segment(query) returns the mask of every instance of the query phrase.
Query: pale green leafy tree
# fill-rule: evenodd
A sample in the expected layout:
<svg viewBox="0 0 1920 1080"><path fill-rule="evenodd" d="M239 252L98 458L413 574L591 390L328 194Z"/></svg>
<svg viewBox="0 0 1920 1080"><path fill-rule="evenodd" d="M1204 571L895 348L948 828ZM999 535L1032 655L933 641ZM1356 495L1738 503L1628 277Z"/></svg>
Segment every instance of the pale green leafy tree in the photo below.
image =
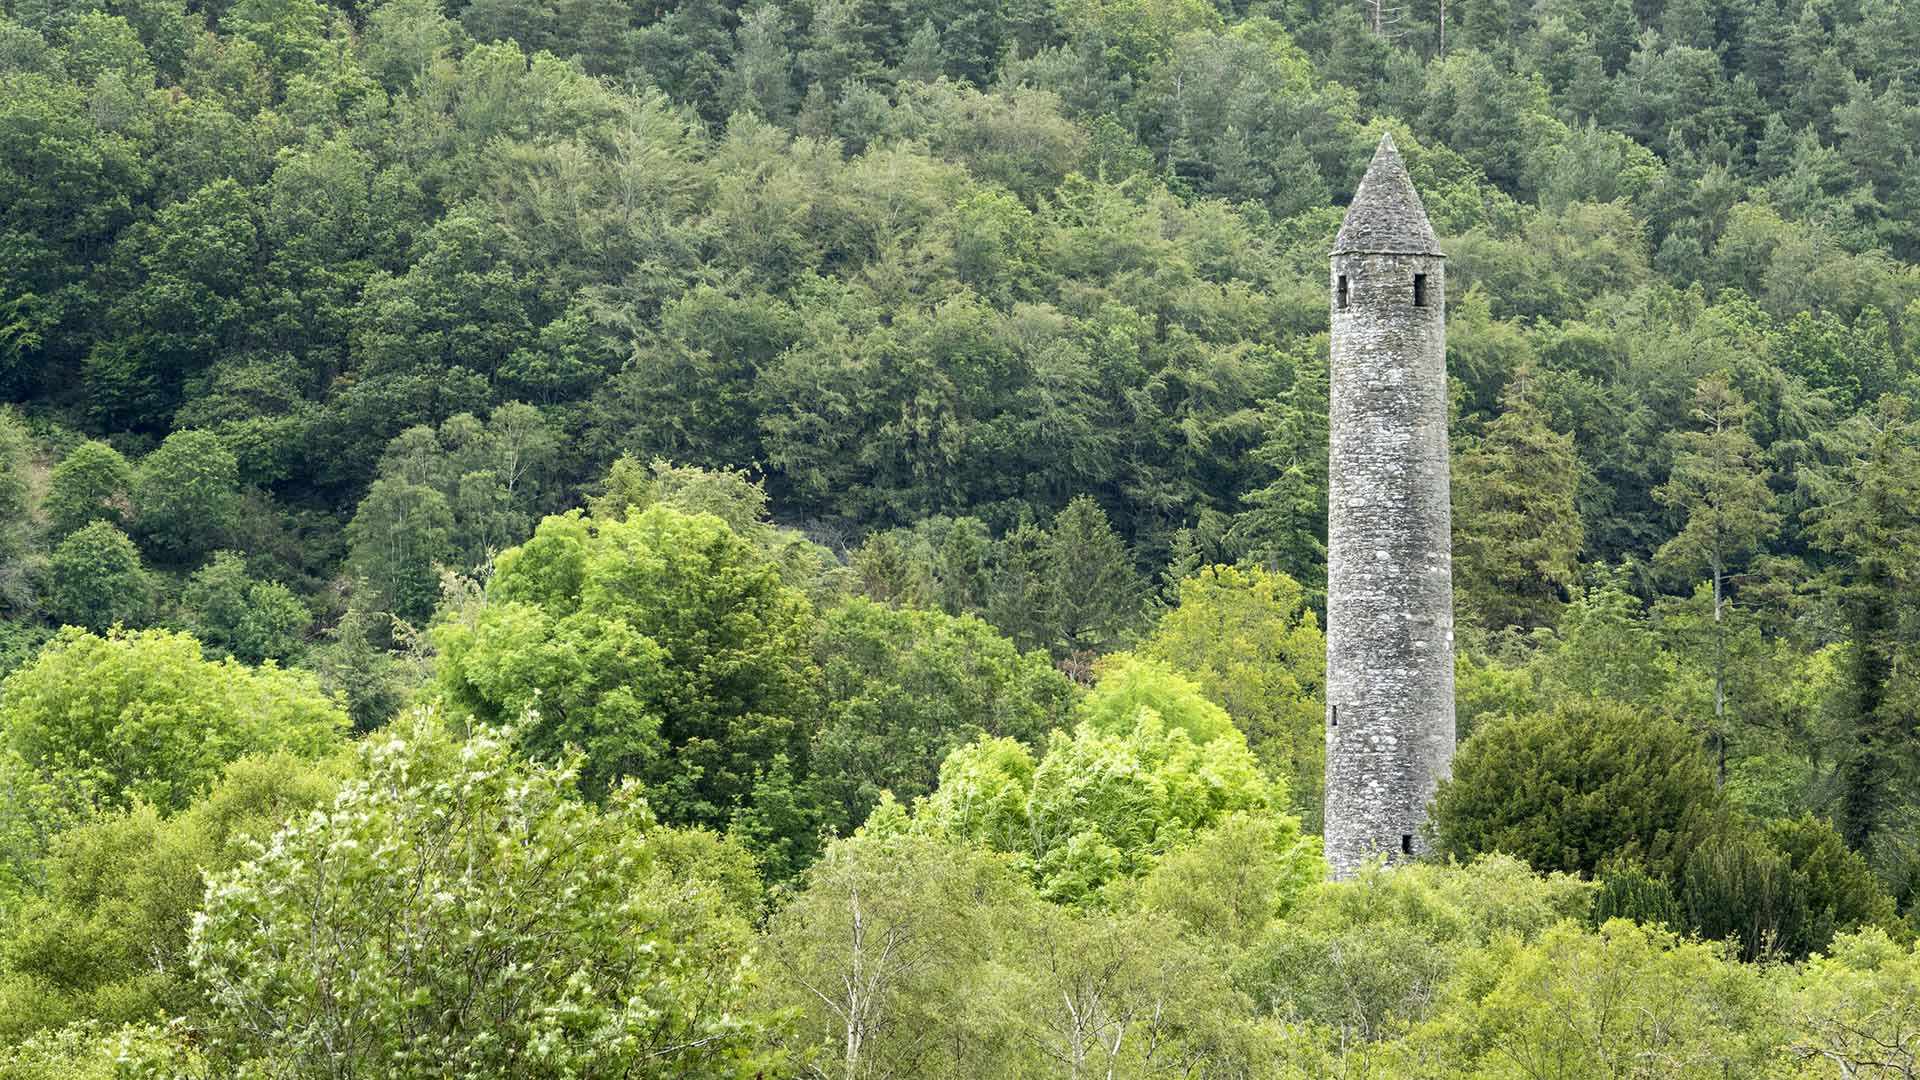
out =
<svg viewBox="0 0 1920 1080"><path fill-rule="evenodd" d="M1733 962L1723 945L1686 940L1666 930L1615 919L1593 932L1571 922L1549 929L1533 944L1498 943L1478 961L1493 980L1489 987L1467 978L1452 986L1437 1018L1411 1038L1433 1058L1449 1061L1470 1076L1603 1077L1630 1080L1718 1080L1728 1076L1766 1076L1779 1035L1775 1002L1757 968Z"/></svg>
<svg viewBox="0 0 1920 1080"><path fill-rule="evenodd" d="M1071 683L1038 652L1020 654L1009 641L976 617L886 606L858 597L822 613L814 649L823 677L823 717L813 739L813 781L828 819L843 831L861 822L884 790L907 802L931 792L941 763L950 751L982 735L1007 736L1031 744L1064 718L1075 697Z"/></svg>
<svg viewBox="0 0 1920 1080"><path fill-rule="evenodd" d="M597 519L620 519L659 506L691 514L713 514L777 566L783 581L821 603L845 593L850 575L831 551L809 540L798 531L772 524L765 485L742 470L708 470L697 466L678 466L657 458L645 466L632 456L623 456L615 461L600 483L602 494L587 499L590 514Z"/></svg>
<svg viewBox="0 0 1920 1080"><path fill-rule="evenodd" d="M578 799L574 786L578 757L550 766L515 758L506 734L483 727L462 743L450 740L424 715L373 736L363 749L363 778L346 784L332 804L277 833L253 858L209 882L205 909L193 926L188 951L209 1003L205 1045L241 1076L324 1077L373 1074L450 1077L755 1077L777 1069L762 1049L763 1027L740 1009L747 987L747 927L719 885L674 873L652 846L660 830L632 787L622 788L601 809Z"/></svg>
<svg viewBox="0 0 1920 1080"><path fill-rule="evenodd" d="M1236 984L1252 996L1259 1012L1293 1024L1304 1045L1319 1044L1340 1052L1381 1042L1432 1016L1445 988L1482 948L1495 941L1530 941L1563 920L1586 917L1593 887L1568 874L1537 875L1518 859L1496 854L1465 865L1421 864L1389 871L1375 869L1343 882L1320 882L1298 896L1293 910L1232 958Z"/></svg>
<svg viewBox="0 0 1920 1080"><path fill-rule="evenodd" d="M17 901L45 886L44 856L53 837L85 819L84 809L90 801L85 790L76 791L60 777L47 777L27 764L15 750L0 751L0 915L10 914Z"/></svg>
<svg viewBox="0 0 1920 1080"><path fill-rule="evenodd" d="M453 557L454 515L445 496L431 486L383 476L373 483L345 531L349 547L348 566L366 581L372 606L405 620L418 621L430 616L439 595L438 573Z"/></svg>
<svg viewBox="0 0 1920 1080"><path fill-rule="evenodd" d="M207 564L194 573L180 595L190 629L214 655L230 655L247 663L286 659L300 647L302 634L313 619L310 611L294 592L278 582L253 580L243 557L234 551L216 552Z"/></svg>
<svg viewBox="0 0 1920 1080"><path fill-rule="evenodd" d="M312 675L270 666L254 669L233 661L208 662L198 641L187 635L155 630L99 636L69 627L0 686L0 739L32 769L69 785L84 785L101 806L125 806L138 799L168 812L183 809L218 777L225 764L245 755L283 749L303 757L317 757L335 748L347 718L338 703L322 693Z"/></svg>
<svg viewBox="0 0 1920 1080"><path fill-rule="evenodd" d="M229 765L211 792L184 811L166 817L146 803L71 824L39 852L37 893L12 914L0 939L0 1046L31 1032L83 1021L116 1024L190 1013L199 1001L186 960L187 936L193 915L203 904L205 876L228 870L252 854L252 837L270 836L290 819L329 802L348 763L345 753L315 762L277 753L244 758Z"/></svg>
<svg viewBox="0 0 1920 1080"><path fill-rule="evenodd" d="M28 430L8 410L0 409L0 610L29 608L31 603L28 557L37 531L32 511L31 468L34 446Z"/></svg>
<svg viewBox="0 0 1920 1080"><path fill-rule="evenodd" d="M1202 1076L1206 1077L1265 1077L1280 1034L1253 1021L1248 1001L1232 987L1225 969L1183 937L1180 923L1158 912L1137 910L1083 911L1045 905L1033 911L1017 925L1008 946L1018 973L999 988L1007 1026L1039 1051L1024 1075L1048 1075L1077 1080L1105 1077Z"/></svg>
<svg viewBox="0 0 1920 1080"><path fill-rule="evenodd" d="M795 1010L794 1041L820 1049L808 1068L810 1075L848 1080L870 1077L947 1077L1005 1075L1004 1055L1015 1050L1005 1029L981 1017L975 1007L989 988L980 965L995 953L996 938L1009 914L1018 922L1037 903L1004 859L938 838L905 832L899 805L886 800L859 834L833 843L804 877L805 889L770 922L763 953L769 958L768 993L775 1004Z"/></svg>
<svg viewBox="0 0 1920 1080"><path fill-rule="evenodd" d="M1807 1077L1843 1077L1852 1080L1900 1080L1920 1074L1920 950L1891 941L1883 930L1870 929L1834 939L1829 956L1814 958L1802 968L1793 970L1789 979L1792 1032L1786 1048Z"/></svg>
<svg viewBox="0 0 1920 1080"><path fill-rule="evenodd" d="M1183 846L1163 857L1141 882L1138 897L1143 907L1170 915L1195 938L1233 949L1243 948L1294 907L1305 890L1321 880L1325 872L1317 836L1303 835L1289 818L1240 811L1230 814Z"/></svg>
<svg viewBox="0 0 1920 1080"><path fill-rule="evenodd" d="M1048 900L1094 904L1107 884L1146 873L1157 859L1229 814L1242 811L1272 814L1282 824L1274 840L1284 850L1298 837L1298 821L1284 814L1284 789L1266 778L1241 735L1222 710L1206 701L1190 683L1155 665L1131 660L1111 670L1085 702L1073 733L1054 730L1038 763L1024 746L1007 739L985 739L955 751L942 766L940 787L920 806L916 826L1014 855Z"/></svg>
<svg viewBox="0 0 1920 1080"><path fill-rule="evenodd" d="M1177 606L1165 614L1139 652L1193 676L1207 697L1223 706L1269 772L1285 779L1293 812L1317 829L1322 801L1325 638L1309 605L1303 587L1284 573L1213 565L1180 582Z"/></svg>

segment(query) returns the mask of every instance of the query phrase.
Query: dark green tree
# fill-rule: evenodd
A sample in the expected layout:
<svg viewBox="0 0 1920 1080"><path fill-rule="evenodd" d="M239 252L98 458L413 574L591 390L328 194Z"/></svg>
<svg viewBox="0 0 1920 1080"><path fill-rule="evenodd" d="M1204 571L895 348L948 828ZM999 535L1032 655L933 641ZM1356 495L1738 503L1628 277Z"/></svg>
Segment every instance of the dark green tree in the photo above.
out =
<svg viewBox="0 0 1920 1080"><path fill-rule="evenodd" d="M1455 571L1460 603L1490 629L1551 625L1574 579L1583 540L1582 522L1574 501L1581 467L1570 436L1553 431L1542 411L1527 398L1524 372L1505 393L1505 409L1480 438L1456 450L1452 485Z"/></svg>
<svg viewBox="0 0 1920 1080"><path fill-rule="evenodd" d="M234 551L220 551L191 576L179 595L187 627L214 656L229 656L253 665L269 659L285 661L303 647L303 636L312 619L311 612L294 592L279 582L257 580L250 574L245 559Z"/></svg>
<svg viewBox="0 0 1920 1080"><path fill-rule="evenodd" d="M1609 862L1641 863L1664 875L1676 871L1693 848L1717 829L1723 811L1712 770L1693 735L1678 723L1600 701L1571 700L1550 711L1485 721L1455 754L1452 778L1442 783L1432 805L1430 824L1439 851L1463 859L1497 851L1519 856L1539 871L1555 870L1591 875Z"/></svg>
<svg viewBox="0 0 1920 1080"><path fill-rule="evenodd" d="M48 561L43 592L46 612L55 621L102 631L114 625L143 626L151 618L156 600L156 587L132 541L106 521L97 521L72 532L54 548Z"/></svg>
<svg viewBox="0 0 1920 1080"><path fill-rule="evenodd" d="M109 445L89 439L69 451L53 469L42 508L47 519L50 538L57 540L94 521L102 521L124 529L133 510L134 473L126 459Z"/></svg>
<svg viewBox="0 0 1920 1080"><path fill-rule="evenodd" d="M591 519L576 513L544 520L530 541L501 555L482 599L449 615L431 633L441 654L440 687L451 706L486 722L524 722L519 737L533 754L551 758L576 745L588 754L583 781L590 794L605 795L623 776L638 779L665 821L722 829L764 791L784 790L805 776L816 716L818 676L811 653L814 616L804 595L783 584L777 568L716 518L656 507L618 520ZM776 839L786 846L767 854L769 868L782 877L795 871L812 846L812 829Z"/></svg>
<svg viewBox="0 0 1920 1080"><path fill-rule="evenodd" d="M227 538L238 523L241 506L236 457L217 436L209 432L188 429L175 432L139 464L135 480L135 530L159 561L177 565L190 565Z"/></svg>
<svg viewBox="0 0 1920 1080"><path fill-rule="evenodd" d="M1702 430L1684 433L1668 482L1655 490L1655 498L1686 515L1682 531L1655 552L1656 562L1680 570L1707 569L1712 587L1714 701L1710 738L1719 783L1725 784L1727 763L1726 697L1728 646L1725 623L1726 577L1734 565L1776 531L1783 519L1774 509L1776 499L1768 484L1768 473L1747 427L1751 409L1723 374L1703 379L1695 389L1693 415Z"/></svg>
<svg viewBox="0 0 1920 1080"><path fill-rule="evenodd" d="M1828 578L1847 625L1844 747L1838 764L1836 822L1848 844L1858 851L1891 823L1909 768L1911 718L1920 690L1913 677L1916 646L1913 573L1920 564L1920 423L1910 418L1906 400L1889 396L1863 418L1864 435L1857 453L1826 476L1823 503L1809 511L1813 541L1838 559Z"/></svg>
<svg viewBox="0 0 1920 1080"><path fill-rule="evenodd" d="M431 614L440 592L438 571L453 558L454 516L445 496L433 487L396 478L383 478L374 482L345 531L349 547L348 566L366 583L369 593L364 604L368 611L384 611L411 622L422 622Z"/></svg>
<svg viewBox="0 0 1920 1080"><path fill-rule="evenodd" d="M843 834L862 822L884 791L906 804L934 790L940 765L949 752L982 736L1015 738L1034 746L1053 728L1064 726L1073 686L1039 654L1023 655L985 623L973 617L887 607L858 598L823 614L815 640L816 657L823 677L823 715L812 755L814 781L831 823Z"/></svg>

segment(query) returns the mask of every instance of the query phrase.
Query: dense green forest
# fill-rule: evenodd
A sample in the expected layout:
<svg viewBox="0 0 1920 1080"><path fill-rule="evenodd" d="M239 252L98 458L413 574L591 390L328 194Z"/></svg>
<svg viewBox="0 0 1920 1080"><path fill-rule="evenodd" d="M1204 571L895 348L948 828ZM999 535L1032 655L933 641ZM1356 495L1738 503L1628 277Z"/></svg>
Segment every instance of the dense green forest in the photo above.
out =
<svg viewBox="0 0 1920 1080"><path fill-rule="evenodd" d="M893 1077L1894 1078L1920 1065L1920 14L1903 0L221 0L0 0L0 1077ZM1319 853L1327 444L1327 249L1380 134L1394 134L1448 258L1460 752L1431 813L1435 860L1329 883Z"/></svg>

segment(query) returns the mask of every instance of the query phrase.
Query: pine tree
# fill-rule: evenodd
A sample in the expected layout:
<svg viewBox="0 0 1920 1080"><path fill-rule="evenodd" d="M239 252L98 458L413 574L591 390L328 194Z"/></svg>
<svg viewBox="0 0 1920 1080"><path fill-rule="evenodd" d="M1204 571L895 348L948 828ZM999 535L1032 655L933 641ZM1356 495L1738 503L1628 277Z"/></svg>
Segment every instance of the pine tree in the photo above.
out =
<svg viewBox="0 0 1920 1080"><path fill-rule="evenodd" d="M1727 763L1725 715L1727 647L1725 618L1726 580L1730 567L1773 534L1781 522L1756 443L1747 429L1752 410L1723 372L1702 379L1695 388L1693 416L1703 429L1679 436L1681 446L1668 481L1653 491L1657 500L1687 516L1681 532L1655 552L1656 563L1681 571L1708 570L1712 584L1714 641L1714 719L1711 737L1718 783L1725 784Z"/></svg>
<svg viewBox="0 0 1920 1080"><path fill-rule="evenodd" d="M778 6L765 2L745 15L737 32L733 65L726 80L726 92L733 108L750 110L765 118L776 121L784 119L792 108L793 96L791 81L793 58L788 42L791 29Z"/></svg>
<svg viewBox="0 0 1920 1080"><path fill-rule="evenodd" d="M1920 423L1912 420L1907 399L1889 395L1873 412L1862 416L1862 446L1850 461L1817 479L1825 494L1821 504L1808 512L1813 542L1840 558L1827 577L1831 595L1839 602L1848 631L1846 712L1850 738L1838 767L1837 823L1849 845L1860 850L1887 827L1900 800L1897 788L1909 742L1915 701L1920 692L1911 673L1920 660L1919 617L1914 598L1920 591Z"/></svg>
<svg viewBox="0 0 1920 1080"><path fill-rule="evenodd" d="M1109 652L1127 638L1140 618L1146 586L1123 539L1113 530L1104 511L1089 496L1077 496L1056 518L1048 539L1048 591L1055 650L1064 655Z"/></svg>
<svg viewBox="0 0 1920 1080"><path fill-rule="evenodd" d="M933 82L941 77L946 63L940 33L931 20L927 20L909 39L900 63L900 76L906 81Z"/></svg>
<svg viewBox="0 0 1920 1080"><path fill-rule="evenodd" d="M1306 586L1313 607L1324 606L1328 481L1328 367L1323 343L1297 357L1293 383L1263 414L1266 438L1253 457L1273 479L1244 499L1248 507L1234 518L1227 538L1243 555L1269 568L1277 569Z"/></svg>
<svg viewBox="0 0 1920 1080"><path fill-rule="evenodd" d="M1585 532L1574 501L1580 466L1571 435L1553 432L1540 408L1527 398L1528 373L1522 370L1503 393L1504 413L1489 425L1484 436L1456 453L1452 485L1455 572L1459 602L1491 629L1551 625L1567 589L1573 584Z"/></svg>

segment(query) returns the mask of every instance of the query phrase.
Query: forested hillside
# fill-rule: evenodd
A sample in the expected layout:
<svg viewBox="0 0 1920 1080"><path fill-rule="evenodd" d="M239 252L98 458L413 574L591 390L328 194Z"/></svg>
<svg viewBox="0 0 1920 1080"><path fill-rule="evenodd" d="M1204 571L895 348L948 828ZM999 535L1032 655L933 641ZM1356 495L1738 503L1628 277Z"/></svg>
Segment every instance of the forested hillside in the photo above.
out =
<svg viewBox="0 0 1920 1080"><path fill-rule="evenodd" d="M1910 1077L1920 1065L1920 25L1908 0L685 0L0 0L0 1047L0 1076L1146 1077ZM1431 863L1329 884L1321 860L1329 250L1345 204L1383 132L1397 140L1446 251L1461 748L1433 810Z"/></svg>

